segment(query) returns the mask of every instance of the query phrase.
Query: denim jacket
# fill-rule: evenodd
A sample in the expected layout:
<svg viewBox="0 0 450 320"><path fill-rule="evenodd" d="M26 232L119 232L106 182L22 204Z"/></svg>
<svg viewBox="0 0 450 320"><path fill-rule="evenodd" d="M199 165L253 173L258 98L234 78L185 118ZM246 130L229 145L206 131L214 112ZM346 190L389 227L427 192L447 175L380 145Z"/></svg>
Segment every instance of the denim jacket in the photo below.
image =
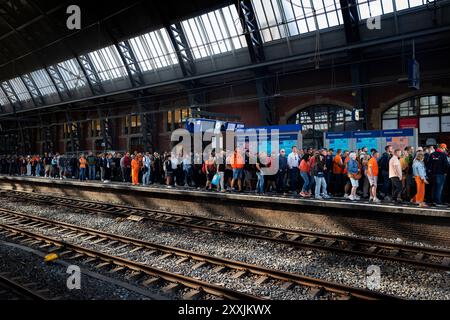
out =
<svg viewBox="0 0 450 320"><path fill-rule="evenodd" d="M422 179L426 179L426 171L425 166L423 162L418 160L414 160L412 168L413 168L413 175L414 177L418 176Z"/></svg>
<svg viewBox="0 0 450 320"><path fill-rule="evenodd" d="M358 164L356 160L350 159L348 163L348 173L352 174L356 174L357 173L359 168L358 169Z"/></svg>

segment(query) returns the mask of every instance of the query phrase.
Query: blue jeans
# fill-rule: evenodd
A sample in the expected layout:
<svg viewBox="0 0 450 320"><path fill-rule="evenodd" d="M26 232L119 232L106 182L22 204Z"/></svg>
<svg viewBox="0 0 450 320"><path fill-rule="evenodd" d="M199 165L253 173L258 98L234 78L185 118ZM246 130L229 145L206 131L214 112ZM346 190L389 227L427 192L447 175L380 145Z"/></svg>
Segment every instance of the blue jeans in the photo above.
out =
<svg viewBox="0 0 450 320"><path fill-rule="evenodd" d="M289 183L291 191L296 191L297 187L298 175L298 168L293 168L289 169Z"/></svg>
<svg viewBox="0 0 450 320"><path fill-rule="evenodd" d="M84 168L80 168L79 177L80 181L84 181L86 179L85 175L86 169Z"/></svg>
<svg viewBox="0 0 450 320"><path fill-rule="evenodd" d="M143 174L142 181L143 181L143 185L149 185L151 175L151 171L150 168L147 168L147 172Z"/></svg>
<svg viewBox="0 0 450 320"><path fill-rule="evenodd" d="M40 172L41 168L40 164L37 164L36 166L35 173L36 177L40 177Z"/></svg>
<svg viewBox="0 0 450 320"><path fill-rule="evenodd" d="M319 197L322 193L324 196L327 196L327 184L325 178L326 177L322 177L314 176L315 184L315 197ZM322 192L321 191L322 189Z"/></svg>
<svg viewBox="0 0 450 320"><path fill-rule="evenodd" d="M302 192L308 192L310 185L310 180L309 175L305 172L301 172L300 174L302 178L304 181L303 187L302 188Z"/></svg>
<svg viewBox="0 0 450 320"><path fill-rule="evenodd" d="M95 180L96 176L96 173L95 170L96 172L95 168L96 169L95 165L89 165L89 180Z"/></svg>
<svg viewBox="0 0 450 320"><path fill-rule="evenodd" d="M256 191L259 193L264 193L264 177L262 173L260 172L256 172L256 174L258 178L256 186Z"/></svg>
<svg viewBox="0 0 450 320"><path fill-rule="evenodd" d="M439 174L433 176L433 202L436 204L441 204L441 197L443 189L445 182L445 175L441 174Z"/></svg>

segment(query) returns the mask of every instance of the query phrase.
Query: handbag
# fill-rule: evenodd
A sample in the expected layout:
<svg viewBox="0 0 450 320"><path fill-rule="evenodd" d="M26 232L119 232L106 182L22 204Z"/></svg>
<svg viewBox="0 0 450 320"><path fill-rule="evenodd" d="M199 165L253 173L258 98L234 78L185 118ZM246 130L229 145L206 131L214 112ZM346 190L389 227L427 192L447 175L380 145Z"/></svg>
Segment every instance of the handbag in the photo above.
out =
<svg viewBox="0 0 450 320"><path fill-rule="evenodd" d="M357 180L361 179L362 175L361 172L357 172L359 173L353 175L353 179Z"/></svg>
<svg viewBox="0 0 450 320"><path fill-rule="evenodd" d="M220 181L220 176L217 172L213 177L212 182L211 180L211 184L216 185L216 186L219 185Z"/></svg>

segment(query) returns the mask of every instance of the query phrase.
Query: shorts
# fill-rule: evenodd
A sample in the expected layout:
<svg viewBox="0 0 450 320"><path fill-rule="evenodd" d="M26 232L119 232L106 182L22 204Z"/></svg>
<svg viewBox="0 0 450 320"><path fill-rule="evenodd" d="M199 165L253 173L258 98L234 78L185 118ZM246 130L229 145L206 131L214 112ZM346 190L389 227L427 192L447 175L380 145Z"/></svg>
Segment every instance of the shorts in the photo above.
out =
<svg viewBox="0 0 450 320"><path fill-rule="evenodd" d="M377 186L377 178L379 177L375 176L367 176L369 183L371 187L373 186Z"/></svg>
<svg viewBox="0 0 450 320"><path fill-rule="evenodd" d="M233 178L234 180L239 179L243 178L242 177L243 171L243 169L233 169Z"/></svg>
<svg viewBox="0 0 450 320"><path fill-rule="evenodd" d="M359 185L359 184L358 180L351 178L350 179L350 180L352 187L358 187Z"/></svg>

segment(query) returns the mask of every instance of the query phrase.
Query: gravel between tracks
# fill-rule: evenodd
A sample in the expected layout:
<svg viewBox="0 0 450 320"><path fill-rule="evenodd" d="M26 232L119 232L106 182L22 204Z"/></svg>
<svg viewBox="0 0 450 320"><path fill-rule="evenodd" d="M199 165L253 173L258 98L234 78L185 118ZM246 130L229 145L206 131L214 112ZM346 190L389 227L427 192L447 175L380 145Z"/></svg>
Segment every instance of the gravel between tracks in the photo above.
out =
<svg viewBox="0 0 450 320"><path fill-rule="evenodd" d="M411 299L450 299L450 273L437 271L424 270L396 262L337 254L330 252L311 250L293 249L288 246L254 239L239 238L216 234L208 234L167 226L161 226L130 221L118 221L112 217L73 213L70 209L62 207L51 207L19 202L12 202L8 199L0 199L0 207L21 211L43 217L65 222L166 245L173 246L202 253L259 265L269 268L281 270L362 288L366 288L366 270L369 265L378 265L381 270L381 285L378 291ZM237 279L231 279L225 275L210 272L209 267L191 270L192 262L176 265L173 258L162 260L156 260L150 257L143 257L138 252L124 256L144 261L154 267L198 277L205 280L220 284L224 284L228 287L250 293L269 297L273 299L308 299L302 289L298 287L292 290L281 289L275 282L269 282L261 286L255 286L249 278Z"/></svg>
<svg viewBox="0 0 450 320"><path fill-rule="evenodd" d="M81 287L80 289L69 290L66 285L69 274L66 273L67 269L63 266L58 264L48 264L43 261L43 258L31 253L6 245L0 244L0 272L8 272L11 277L19 276L25 279L25 282L34 282L38 284L38 289L50 289L48 296L52 298L59 297L68 300L125 300L130 299L134 300L149 299L139 294L108 282L103 281L87 276L82 276Z"/></svg>

